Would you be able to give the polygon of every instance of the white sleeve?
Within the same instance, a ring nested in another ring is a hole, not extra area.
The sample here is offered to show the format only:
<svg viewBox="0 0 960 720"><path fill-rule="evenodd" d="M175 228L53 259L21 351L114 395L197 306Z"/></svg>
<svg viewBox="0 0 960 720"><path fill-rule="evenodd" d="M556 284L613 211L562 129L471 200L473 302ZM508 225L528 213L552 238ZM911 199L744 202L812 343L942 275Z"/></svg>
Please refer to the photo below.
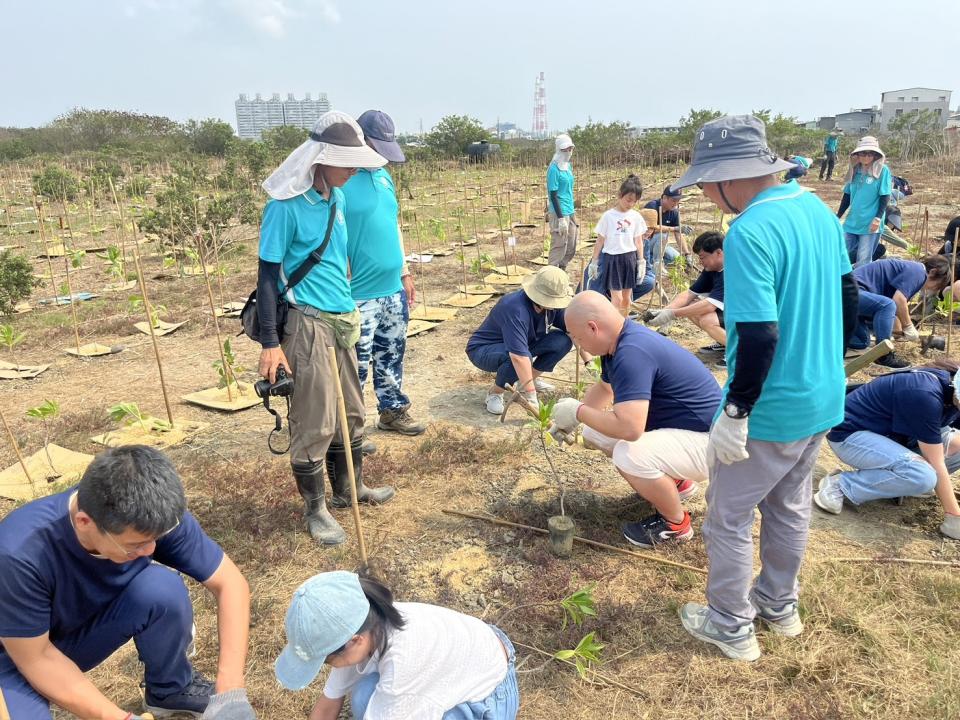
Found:
<svg viewBox="0 0 960 720"><path fill-rule="evenodd" d="M634 238L640 237L647 232L648 228L642 215L637 211L635 219L635 225Z"/></svg>
<svg viewBox="0 0 960 720"><path fill-rule="evenodd" d="M607 223L608 214L605 212L599 219L596 226L595 225L594 231L600 236L607 237L606 227Z"/></svg>
<svg viewBox="0 0 960 720"><path fill-rule="evenodd" d="M433 701L421 695L405 694L393 694L385 692L378 686L371 697L363 720L442 720L444 713L450 708L442 708Z"/></svg>
<svg viewBox="0 0 960 720"><path fill-rule="evenodd" d="M345 697L358 682L362 678L362 674L357 671L356 666L351 666L342 668L333 668L329 674L326 682L324 686L323 694L330 699L339 699Z"/></svg>

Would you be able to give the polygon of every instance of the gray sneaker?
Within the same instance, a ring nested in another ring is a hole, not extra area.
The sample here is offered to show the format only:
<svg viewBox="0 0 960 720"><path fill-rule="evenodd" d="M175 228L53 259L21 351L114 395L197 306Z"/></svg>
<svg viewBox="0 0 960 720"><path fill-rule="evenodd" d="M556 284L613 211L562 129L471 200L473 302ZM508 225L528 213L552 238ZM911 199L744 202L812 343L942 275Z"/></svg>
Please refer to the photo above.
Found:
<svg viewBox="0 0 960 720"><path fill-rule="evenodd" d="M742 661L753 662L760 658L761 653L752 623L743 626L734 631L725 631L718 628L709 620L709 610L706 606L696 603L687 603L681 607L679 614L683 626L693 637L716 646L729 658Z"/></svg>
<svg viewBox="0 0 960 720"><path fill-rule="evenodd" d="M945 536L952 539L960 540L960 516L957 515L945 514L945 518L943 522L939 527L940 532Z"/></svg>
<svg viewBox="0 0 960 720"><path fill-rule="evenodd" d="M795 602L790 602L778 607L765 606L757 602L755 598L751 595L751 603L756 610L758 618L766 624L774 633L787 637L797 637L802 633L804 628Z"/></svg>

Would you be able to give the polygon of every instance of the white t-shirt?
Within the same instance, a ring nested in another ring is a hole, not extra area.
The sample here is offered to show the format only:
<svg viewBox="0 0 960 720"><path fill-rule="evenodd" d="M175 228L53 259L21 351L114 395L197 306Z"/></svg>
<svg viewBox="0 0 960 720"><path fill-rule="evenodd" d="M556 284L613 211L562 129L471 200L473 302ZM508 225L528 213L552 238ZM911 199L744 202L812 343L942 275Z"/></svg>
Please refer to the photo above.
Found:
<svg viewBox="0 0 960 720"><path fill-rule="evenodd" d="M596 225L595 232L604 238L603 252L612 255L630 252L637 252L637 238L641 237L648 229L640 213L632 209L625 213L615 208L606 211L601 217Z"/></svg>
<svg viewBox="0 0 960 720"><path fill-rule="evenodd" d="M363 720L440 720L445 712L463 702L476 702L488 697L507 675L507 660L500 640L490 627L482 620L445 608L428 604L397 602L396 606L406 621L403 630L389 632L387 652L381 657L377 652L364 664L331 670L324 688L324 696L333 699L343 698L363 676L378 671L380 679L367 707Z"/></svg>

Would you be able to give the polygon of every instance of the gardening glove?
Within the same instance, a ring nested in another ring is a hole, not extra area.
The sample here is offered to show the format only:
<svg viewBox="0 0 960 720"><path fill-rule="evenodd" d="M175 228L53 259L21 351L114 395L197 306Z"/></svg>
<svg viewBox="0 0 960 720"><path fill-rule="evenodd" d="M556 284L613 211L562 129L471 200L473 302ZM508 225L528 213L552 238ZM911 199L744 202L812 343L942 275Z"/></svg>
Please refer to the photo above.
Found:
<svg viewBox="0 0 960 720"><path fill-rule="evenodd" d="M596 280L599 275L599 258L593 258L588 266L588 279L592 281Z"/></svg>
<svg viewBox="0 0 960 720"><path fill-rule="evenodd" d="M202 716L202 720L257 720L253 709L248 701L245 688L237 688L226 692L213 695L210 699L206 709Z"/></svg>
<svg viewBox="0 0 960 720"><path fill-rule="evenodd" d="M575 442L575 432L568 433L558 428L555 424L551 424L547 431L550 436L560 445L564 443L572 446Z"/></svg>
<svg viewBox="0 0 960 720"><path fill-rule="evenodd" d="M551 418L554 426L564 433L574 433L579 424L577 417L577 412L582 403L576 399L570 398L563 398L557 402L554 406Z"/></svg>
<svg viewBox="0 0 960 720"><path fill-rule="evenodd" d="M750 455L746 449L748 433L748 418L736 419L729 416L722 411L710 431L707 452L707 461L710 466L714 458L727 465L747 459Z"/></svg>
<svg viewBox="0 0 960 720"><path fill-rule="evenodd" d="M558 231L562 234L566 235L569 230L569 226L570 222L568 217L564 216L558 218Z"/></svg>
<svg viewBox="0 0 960 720"><path fill-rule="evenodd" d="M525 399L534 409L539 410L539 402L537 392L534 390L521 393Z"/></svg>
<svg viewBox="0 0 960 720"><path fill-rule="evenodd" d="M912 341L914 342L919 341L920 337L919 333L914 325L911 323L903 327L903 336L905 340Z"/></svg>
<svg viewBox="0 0 960 720"><path fill-rule="evenodd" d="M647 325L653 327L664 327L670 324L676 319L676 315L673 309L666 308L656 312L647 321Z"/></svg>

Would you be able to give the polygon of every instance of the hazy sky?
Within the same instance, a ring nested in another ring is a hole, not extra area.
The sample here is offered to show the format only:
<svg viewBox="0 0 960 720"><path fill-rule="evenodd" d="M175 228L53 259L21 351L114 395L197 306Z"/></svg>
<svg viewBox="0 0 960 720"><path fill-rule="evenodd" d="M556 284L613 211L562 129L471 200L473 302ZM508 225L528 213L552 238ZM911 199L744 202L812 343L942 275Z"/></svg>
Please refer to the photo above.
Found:
<svg viewBox="0 0 960 720"><path fill-rule="evenodd" d="M391 113L401 131L427 129L445 114L469 114L492 126L498 118L531 127L535 75L545 71L550 131L593 120L623 120L638 125L673 124L691 108L713 108L737 113L766 107L805 119L880 103L880 91L922 86L954 90L952 106L960 105L960 56L956 30L960 25L960 3L950 0L848 2L844 0L670 0L662 2L587 0L461 2L453 0L0 0L0 126L41 125L73 107L126 109L178 119L216 117L235 123L234 102L239 93L327 92L334 107L355 115L374 106Z"/></svg>

